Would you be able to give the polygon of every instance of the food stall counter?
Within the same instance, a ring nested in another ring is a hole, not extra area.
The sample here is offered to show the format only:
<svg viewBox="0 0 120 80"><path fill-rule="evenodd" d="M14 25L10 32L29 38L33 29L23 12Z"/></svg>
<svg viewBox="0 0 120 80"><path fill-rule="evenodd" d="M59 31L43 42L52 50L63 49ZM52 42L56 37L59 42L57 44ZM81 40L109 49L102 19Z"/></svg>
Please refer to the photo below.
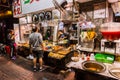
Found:
<svg viewBox="0 0 120 80"><path fill-rule="evenodd" d="M120 62L115 62L111 64L107 63L102 63L104 64L106 68L104 72L99 72L101 73L94 72L87 70L84 69L82 65L82 63L86 61L87 60L82 60L82 58L80 58L79 61L72 61L66 64L66 67L74 69L76 74L76 80L82 79L83 80L97 80L95 79L100 80L101 80L102 77L102 79L107 80L120 80L120 79L112 75L111 76L110 70L111 68L115 68L119 66L120 68ZM100 78L98 78L99 76Z"/></svg>

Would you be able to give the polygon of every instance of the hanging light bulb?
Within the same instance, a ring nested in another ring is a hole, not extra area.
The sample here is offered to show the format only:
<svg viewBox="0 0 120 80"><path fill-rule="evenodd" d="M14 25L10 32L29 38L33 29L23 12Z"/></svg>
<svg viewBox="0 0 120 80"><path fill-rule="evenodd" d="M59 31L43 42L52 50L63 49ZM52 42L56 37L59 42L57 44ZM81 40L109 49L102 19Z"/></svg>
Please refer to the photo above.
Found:
<svg viewBox="0 0 120 80"><path fill-rule="evenodd" d="M7 15L12 15L12 11L9 10L7 11L6 12Z"/></svg>

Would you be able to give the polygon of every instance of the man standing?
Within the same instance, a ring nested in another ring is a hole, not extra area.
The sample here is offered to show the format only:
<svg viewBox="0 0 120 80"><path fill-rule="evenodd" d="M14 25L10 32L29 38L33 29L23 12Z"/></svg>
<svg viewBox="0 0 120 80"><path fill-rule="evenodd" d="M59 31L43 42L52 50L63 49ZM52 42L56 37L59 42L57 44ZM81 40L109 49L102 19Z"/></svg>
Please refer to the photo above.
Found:
<svg viewBox="0 0 120 80"><path fill-rule="evenodd" d="M37 65L36 67L37 59L39 59L39 66L40 64L39 69L41 72L43 69L43 58L42 60L43 56L43 52L44 48L43 43L43 39L41 33L38 33L39 30L38 27L37 28L36 26L32 28L33 33L31 33L29 37L29 41L30 49L32 49L33 57L34 55L33 62L33 67L34 71L37 71Z"/></svg>

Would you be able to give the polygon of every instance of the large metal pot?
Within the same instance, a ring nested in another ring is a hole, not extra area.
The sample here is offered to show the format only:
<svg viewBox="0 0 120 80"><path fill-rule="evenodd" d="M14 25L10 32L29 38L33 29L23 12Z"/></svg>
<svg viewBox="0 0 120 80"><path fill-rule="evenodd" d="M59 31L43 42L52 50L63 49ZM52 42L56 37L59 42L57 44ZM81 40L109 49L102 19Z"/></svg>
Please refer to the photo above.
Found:
<svg viewBox="0 0 120 80"><path fill-rule="evenodd" d="M84 61L82 64L82 68L85 70L98 73L103 72L106 70L106 66L102 63L91 60L89 61Z"/></svg>

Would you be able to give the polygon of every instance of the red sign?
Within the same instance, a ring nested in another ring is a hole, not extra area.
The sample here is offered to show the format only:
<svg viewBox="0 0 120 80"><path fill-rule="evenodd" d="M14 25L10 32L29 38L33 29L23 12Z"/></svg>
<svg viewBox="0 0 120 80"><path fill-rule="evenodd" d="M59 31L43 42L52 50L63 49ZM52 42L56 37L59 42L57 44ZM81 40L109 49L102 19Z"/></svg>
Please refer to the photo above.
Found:
<svg viewBox="0 0 120 80"><path fill-rule="evenodd" d="M13 4L13 13L14 15L18 15L22 13L21 9L21 5L20 0L15 0Z"/></svg>

